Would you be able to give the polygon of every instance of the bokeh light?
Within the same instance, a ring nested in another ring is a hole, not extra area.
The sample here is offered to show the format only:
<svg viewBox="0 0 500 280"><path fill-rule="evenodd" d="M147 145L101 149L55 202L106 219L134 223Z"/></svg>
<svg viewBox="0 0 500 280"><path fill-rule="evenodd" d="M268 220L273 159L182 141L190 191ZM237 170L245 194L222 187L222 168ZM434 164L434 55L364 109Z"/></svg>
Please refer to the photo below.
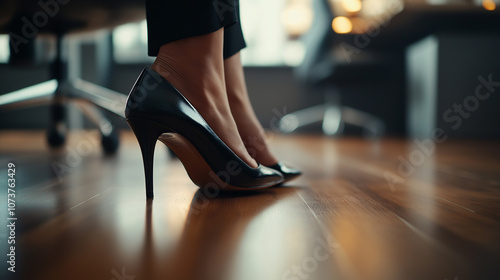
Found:
<svg viewBox="0 0 500 280"><path fill-rule="evenodd" d="M348 33L352 31L352 24L349 18L341 16L337 17L335 17L332 22L332 27L335 32L339 34L343 34Z"/></svg>

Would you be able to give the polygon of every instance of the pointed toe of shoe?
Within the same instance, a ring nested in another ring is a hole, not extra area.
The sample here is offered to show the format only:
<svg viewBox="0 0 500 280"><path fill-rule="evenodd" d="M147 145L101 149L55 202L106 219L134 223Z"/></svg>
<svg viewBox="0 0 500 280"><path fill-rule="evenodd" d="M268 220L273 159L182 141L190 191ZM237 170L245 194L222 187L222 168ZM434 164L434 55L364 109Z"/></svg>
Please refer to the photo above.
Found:
<svg viewBox="0 0 500 280"><path fill-rule="evenodd" d="M296 178L302 174L303 173L299 170L295 168L289 166L281 162L279 162L274 165L268 167L275 170L279 172L283 175L284 180L283 183L290 181Z"/></svg>
<svg viewBox="0 0 500 280"><path fill-rule="evenodd" d="M261 176L264 182L264 185L271 186L277 185L283 183L285 180L284 176L282 173L275 169L261 165L259 168L262 175Z"/></svg>

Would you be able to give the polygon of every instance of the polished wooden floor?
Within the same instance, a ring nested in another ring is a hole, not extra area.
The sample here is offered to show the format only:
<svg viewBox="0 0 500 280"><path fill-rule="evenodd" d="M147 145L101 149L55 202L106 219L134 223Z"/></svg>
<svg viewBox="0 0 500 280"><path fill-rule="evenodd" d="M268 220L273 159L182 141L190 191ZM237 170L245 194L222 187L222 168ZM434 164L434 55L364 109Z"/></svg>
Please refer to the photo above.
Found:
<svg viewBox="0 0 500 280"><path fill-rule="evenodd" d="M145 200L142 165L138 144L129 132L122 132L122 145L116 157L102 156L95 132L73 132L65 149L54 151L47 150L42 132L4 132L0 133L0 179L2 183L0 219L6 223L7 163L16 163L16 273L6 272L7 226L0 226L2 257L2 279L64 280L69 279L147 279L277 280L282 279L378 279L382 280L419 279L500 279L500 143L450 140L438 145L397 139L370 141L352 138L333 138L318 136L274 136L271 142L280 158L293 163L304 171L304 176L286 186L254 193L208 197L190 182L180 162L170 158L159 141L155 161L155 198L151 203Z"/></svg>

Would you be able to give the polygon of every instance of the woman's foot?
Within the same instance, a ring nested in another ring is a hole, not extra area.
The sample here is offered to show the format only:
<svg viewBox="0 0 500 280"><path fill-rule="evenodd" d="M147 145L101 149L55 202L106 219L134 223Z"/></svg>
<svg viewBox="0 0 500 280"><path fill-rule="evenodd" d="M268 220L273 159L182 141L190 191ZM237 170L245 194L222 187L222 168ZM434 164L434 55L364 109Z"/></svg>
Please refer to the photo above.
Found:
<svg viewBox="0 0 500 280"><path fill-rule="evenodd" d="M232 114L237 125L239 132L248 152L257 162L267 166L271 166L278 163L277 158L273 155L268 146L265 133L255 114L249 99L242 66L241 61L240 52L224 60L224 68L226 89Z"/></svg>
<svg viewBox="0 0 500 280"><path fill-rule="evenodd" d="M209 34L178 40L162 46L156 59L151 68L161 75L183 94L203 117L218 136L234 153L252 167L258 166L255 160L251 157L242 141L235 121L233 117L226 92L224 69L224 62L222 54L223 46L223 36L224 28Z"/></svg>

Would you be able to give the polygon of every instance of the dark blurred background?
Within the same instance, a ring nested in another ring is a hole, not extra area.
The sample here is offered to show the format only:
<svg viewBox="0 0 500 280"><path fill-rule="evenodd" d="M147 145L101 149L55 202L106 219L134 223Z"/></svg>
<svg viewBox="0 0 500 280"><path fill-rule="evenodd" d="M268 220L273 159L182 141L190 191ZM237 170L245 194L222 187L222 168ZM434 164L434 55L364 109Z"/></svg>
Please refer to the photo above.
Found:
<svg viewBox="0 0 500 280"><path fill-rule="evenodd" d="M463 138L500 139L500 129L497 123L500 118L500 16L497 0L451 1L446 0L412 1L390 0L241 0L241 16L248 47L242 52L248 87L255 110L264 127L275 131L324 133L336 135L432 137L434 128L441 128L449 136ZM0 96L54 78L54 60L57 55L57 35L60 39L60 54L66 78L77 77L126 95L140 71L154 60L146 55L147 38L142 1L53 1L51 6L42 6L36 1L2 1L0 28ZM26 108L7 106L0 110L0 129L45 129L51 124L49 105L38 105ZM25 48L15 54L8 34L22 34L26 20L38 28L37 36L17 44ZM70 128L92 127L79 110L69 105L66 118ZM119 128L127 128L126 123L121 117L103 110L112 123Z"/></svg>

